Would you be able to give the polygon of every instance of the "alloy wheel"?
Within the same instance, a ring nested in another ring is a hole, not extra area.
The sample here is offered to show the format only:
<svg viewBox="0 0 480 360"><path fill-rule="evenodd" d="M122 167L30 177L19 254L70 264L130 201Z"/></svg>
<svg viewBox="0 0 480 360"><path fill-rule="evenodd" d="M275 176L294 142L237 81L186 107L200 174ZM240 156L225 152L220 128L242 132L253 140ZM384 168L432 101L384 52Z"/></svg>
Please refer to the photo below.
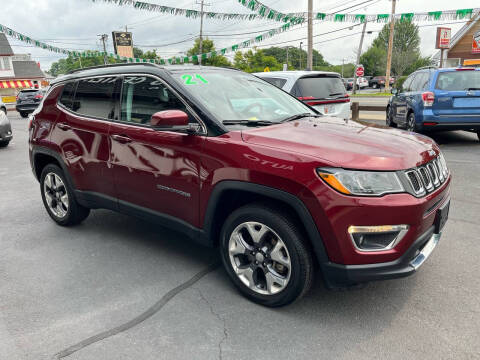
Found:
<svg viewBox="0 0 480 360"><path fill-rule="evenodd" d="M56 217L60 218L64 218L67 214L69 207L69 200L67 191L65 185L63 181L56 173L50 172L45 176L43 186L44 193L46 202L49 209Z"/></svg>
<svg viewBox="0 0 480 360"><path fill-rule="evenodd" d="M286 287L289 281L291 273L291 259L285 244L275 231L264 224L257 222L244 222L235 228L230 237L228 244L228 248L229 258L233 269L237 276L242 282L246 286L257 293L264 295L272 295L280 292Z"/></svg>
<svg viewBox="0 0 480 360"><path fill-rule="evenodd" d="M415 130L415 116L412 112L408 117L407 128L408 131L414 132Z"/></svg>

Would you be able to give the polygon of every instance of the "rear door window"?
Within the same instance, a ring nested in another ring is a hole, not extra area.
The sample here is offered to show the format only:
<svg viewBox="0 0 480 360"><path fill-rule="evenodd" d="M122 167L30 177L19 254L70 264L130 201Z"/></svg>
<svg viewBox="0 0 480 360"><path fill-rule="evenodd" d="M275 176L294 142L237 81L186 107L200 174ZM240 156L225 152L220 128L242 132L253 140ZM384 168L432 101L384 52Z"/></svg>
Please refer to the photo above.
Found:
<svg viewBox="0 0 480 360"><path fill-rule="evenodd" d="M73 99L75 88L76 83L74 82L70 82L66 84L65 83L62 94L59 100L59 103L71 110L73 109Z"/></svg>
<svg viewBox="0 0 480 360"><path fill-rule="evenodd" d="M436 89L440 90L449 91L468 91L468 89L480 89L480 71L470 70L466 70L464 71L459 71L443 72L439 73L436 84Z"/></svg>
<svg viewBox="0 0 480 360"><path fill-rule="evenodd" d="M406 79L402 87L403 92L407 92L411 91L411 86L414 79L416 75L417 74L412 74Z"/></svg>
<svg viewBox="0 0 480 360"><path fill-rule="evenodd" d="M328 98L334 96L344 95L346 92L345 87L343 83L339 77L333 76L318 76L314 77L307 77L298 79L295 85L296 89L296 95L303 97L312 97L316 99L321 99Z"/></svg>
<svg viewBox="0 0 480 360"><path fill-rule="evenodd" d="M421 73L417 73L410 87L412 89L409 91L420 91L424 90L427 86L429 78L429 76L427 72L419 72Z"/></svg>
<svg viewBox="0 0 480 360"><path fill-rule="evenodd" d="M72 110L82 115L104 119L113 119L115 115L116 101L115 89L116 77L103 77L99 78L95 78L79 80L73 104Z"/></svg>
<svg viewBox="0 0 480 360"><path fill-rule="evenodd" d="M282 88L285 84L287 80L286 79L276 78L262 77L262 79L273 85L278 86L276 87Z"/></svg>

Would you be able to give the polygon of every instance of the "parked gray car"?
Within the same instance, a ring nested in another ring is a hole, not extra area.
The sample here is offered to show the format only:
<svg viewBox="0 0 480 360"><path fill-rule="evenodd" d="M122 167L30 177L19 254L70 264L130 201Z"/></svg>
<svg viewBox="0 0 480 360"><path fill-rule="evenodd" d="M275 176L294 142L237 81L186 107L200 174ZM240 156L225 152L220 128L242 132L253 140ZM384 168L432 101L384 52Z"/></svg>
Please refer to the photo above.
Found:
<svg viewBox="0 0 480 360"><path fill-rule="evenodd" d="M0 110L0 148L8 146L8 145L11 140L13 136L10 122L5 112L4 112Z"/></svg>
<svg viewBox="0 0 480 360"><path fill-rule="evenodd" d="M5 114L7 114L7 110L6 106L3 102L0 96L0 111L1 111Z"/></svg>

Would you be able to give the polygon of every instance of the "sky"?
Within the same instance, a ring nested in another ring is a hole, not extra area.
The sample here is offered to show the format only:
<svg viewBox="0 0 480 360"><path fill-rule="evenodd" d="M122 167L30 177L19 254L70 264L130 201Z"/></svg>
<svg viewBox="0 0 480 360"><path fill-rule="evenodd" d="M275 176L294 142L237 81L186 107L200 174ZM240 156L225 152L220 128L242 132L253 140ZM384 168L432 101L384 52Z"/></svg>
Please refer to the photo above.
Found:
<svg viewBox="0 0 480 360"><path fill-rule="evenodd" d="M193 37L198 36L201 20L137 10L130 6L120 6L89 0L0 0L0 23L30 37L58 47L74 50L101 50L102 46L98 34L108 34L108 52L114 52L110 33L126 28L133 33L134 46L144 50L155 49L163 57L170 57L183 54L193 45ZM354 61L360 38L360 25L349 30L350 23L319 22L314 22L314 49L318 50L329 63L337 64ZM217 49L233 45L259 34L244 34L279 27L281 23L265 20L249 21L225 20L204 20L204 33L214 41ZM347 12L372 14L389 13L391 9L391 0L314 0L314 11L330 13L349 8L341 13ZM478 6L477 1L467 0L438 0L432 1L398 0L396 13L460 9ZM453 35L465 22L443 20L438 22L420 22L421 50L424 56L434 55L436 25L455 22L444 26L451 27ZM9 38L15 53L30 53L33 59L40 62L42 69L48 70L53 62L65 57ZM306 46L307 27L302 25L262 42L260 47L277 46L299 46L301 41ZM238 13L250 13L248 9L239 4L237 0L206 0L206 11ZM307 11L307 0L263 0L264 4L284 13ZM198 0L142 0L152 3L180 8L199 9ZM374 32L365 36L363 51L367 50L384 24L369 23L366 30ZM329 34L324 33L340 29L344 30ZM232 60L233 54L228 56Z"/></svg>

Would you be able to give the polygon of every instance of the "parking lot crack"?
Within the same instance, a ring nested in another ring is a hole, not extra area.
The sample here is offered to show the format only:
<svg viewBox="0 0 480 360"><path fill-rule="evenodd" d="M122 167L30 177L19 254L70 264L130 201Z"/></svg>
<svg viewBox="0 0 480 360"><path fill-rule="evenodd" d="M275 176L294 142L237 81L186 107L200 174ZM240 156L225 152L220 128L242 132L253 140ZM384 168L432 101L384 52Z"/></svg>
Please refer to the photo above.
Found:
<svg viewBox="0 0 480 360"><path fill-rule="evenodd" d="M215 311L213 306L210 302L204 295L200 288L196 287L195 289L197 290L199 294L202 299L207 305L209 307L211 314L217 318L223 325L223 336L218 345L219 356L219 360L223 360L223 350L222 346L224 342L228 339L228 332L226 324L226 319L220 315L220 314Z"/></svg>
<svg viewBox="0 0 480 360"><path fill-rule="evenodd" d="M144 312L127 322L114 328L92 336L55 354L52 359L62 359L88 346L113 336L130 329L151 317L158 312L172 299L181 292L190 287L206 275L214 270L219 266L218 262L215 262L197 273L188 280L169 291L159 300L152 306Z"/></svg>

